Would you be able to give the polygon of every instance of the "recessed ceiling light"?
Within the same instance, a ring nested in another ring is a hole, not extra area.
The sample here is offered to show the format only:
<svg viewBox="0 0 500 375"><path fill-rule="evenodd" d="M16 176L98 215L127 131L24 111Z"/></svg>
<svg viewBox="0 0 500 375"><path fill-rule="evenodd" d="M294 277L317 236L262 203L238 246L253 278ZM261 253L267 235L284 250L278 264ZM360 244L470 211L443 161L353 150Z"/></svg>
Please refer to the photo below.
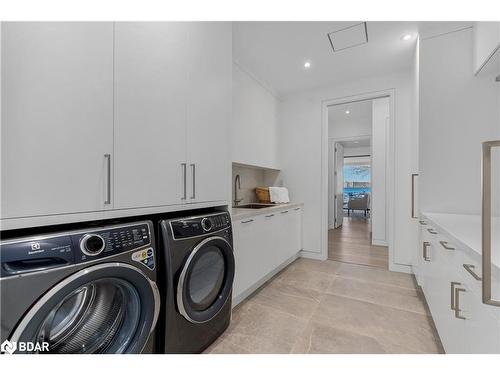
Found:
<svg viewBox="0 0 500 375"><path fill-rule="evenodd" d="M309 69L311 67L311 63L308 61L307 60L304 64L304 68Z"/></svg>
<svg viewBox="0 0 500 375"><path fill-rule="evenodd" d="M412 37L412 35L410 34L406 34L404 35L400 38L404 41L407 41L411 39Z"/></svg>
<svg viewBox="0 0 500 375"><path fill-rule="evenodd" d="M350 110L346 110L345 113L346 114L350 114Z"/></svg>

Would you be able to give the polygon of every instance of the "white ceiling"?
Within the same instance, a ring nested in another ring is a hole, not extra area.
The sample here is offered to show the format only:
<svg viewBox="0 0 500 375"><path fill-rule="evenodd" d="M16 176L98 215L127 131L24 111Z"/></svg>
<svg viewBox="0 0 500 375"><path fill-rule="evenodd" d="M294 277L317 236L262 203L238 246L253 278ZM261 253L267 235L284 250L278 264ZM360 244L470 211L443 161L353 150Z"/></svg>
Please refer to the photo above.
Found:
<svg viewBox="0 0 500 375"><path fill-rule="evenodd" d="M329 137L338 139L343 138L349 138L372 134L372 101L369 100L333 106L328 107L328 115ZM356 144L349 147L362 147L362 145ZM346 111L350 111L347 115Z"/></svg>
<svg viewBox="0 0 500 375"><path fill-rule="evenodd" d="M388 74L410 69L418 32L426 37L430 35L449 31L472 24L461 22L367 22L368 43L333 53L327 34L361 22L233 22L233 59L249 71L264 84L279 95L380 75ZM408 41L400 40L403 34L411 34L412 38ZM305 61L310 61L311 65L310 69L304 69Z"/></svg>
<svg viewBox="0 0 500 375"><path fill-rule="evenodd" d="M328 107L328 120L329 124L333 125L337 123L363 121L367 119L371 122L372 112L372 100L365 100L363 101L355 102L346 104L336 105ZM344 113L349 110L349 114Z"/></svg>

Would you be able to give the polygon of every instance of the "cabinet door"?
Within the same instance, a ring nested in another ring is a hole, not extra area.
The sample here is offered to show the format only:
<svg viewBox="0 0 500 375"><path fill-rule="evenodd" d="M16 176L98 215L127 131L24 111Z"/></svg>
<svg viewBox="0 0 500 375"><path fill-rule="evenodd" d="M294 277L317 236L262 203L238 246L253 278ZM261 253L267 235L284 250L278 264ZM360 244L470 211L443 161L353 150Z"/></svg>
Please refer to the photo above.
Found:
<svg viewBox="0 0 500 375"><path fill-rule="evenodd" d="M178 204L184 202L184 167L181 163L186 163L186 114L187 50L187 24L180 22L118 22L115 26L115 156L116 201L115 208L126 208Z"/></svg>
<svg viewBox="0 0 500 375"><path fill-rule="evenodd" d="M477 295L472 284L476 282L473 278L472 280L468 274L464 276L469 279L465 284L465 291L460 302L460 307L465 320L465 333L464 342L466 346L466 353L474 354L495 353L500 353L500 322L497 314L491 313L486 305L482 303L481 295Z"/></svg>
<svg viewBox="0 0 500 375"><path fill-rule="evenodd" d="M232 59L232 49L231 24L226 22L197 22L189 24L189 53L190 59L187 121L189 173L188 182L188 197L190 202L215 201L226 201L229 195L228 191L230 178L230 142L229 129L231 117Z"/></svg>
<svg viewBox="0 0 500 375"><path fill-rule="evenodd" d="M262 266L263 272L262 276L264 276L275 269L277 267L285 260L286 238L285 231L284 233L283 228L285 219L279 212L270 213L262 216L263 223L262 230L259 234L262 242Z"/></svg>
<svg viewBox="0 0 500 375"><path fill-rule="evenodd" d="M290 232L291 242L290 250L288 254L292 256L296 254L302 250L302 207L296 207L292 209Z"/></svg>
<svg viewBox="0 0 500 375"><path fill-rule="evenodd" d="M253 219L244 219L234 222L233 226L234 242L235 270L235 277L233 285L233 297L236 298L242 293L252 286L260 278L257 274L262 267L261 261L256 253L256 249L259 249L259 244L256 244L260 237L257 230L258 223Z"/></svg>
<svg viewBox="0 0 500 375"><path fill-rule="evenodd" d="M11 23L5 21L2 25L1 97L2 116L1 121L2 219L43 215L96 211L112 206L104 203L107 199L108 163L105 154L112 154L113 139L113 24L106 22L77 23L55 22Z"/></svg>

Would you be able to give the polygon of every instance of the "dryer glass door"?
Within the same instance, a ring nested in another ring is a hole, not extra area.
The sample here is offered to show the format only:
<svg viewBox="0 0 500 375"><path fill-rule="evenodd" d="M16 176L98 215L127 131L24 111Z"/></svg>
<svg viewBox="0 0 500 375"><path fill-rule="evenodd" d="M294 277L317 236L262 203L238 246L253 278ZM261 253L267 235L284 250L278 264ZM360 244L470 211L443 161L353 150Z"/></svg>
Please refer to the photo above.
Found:
<svg viewBox="0 0 500 375"><path fill-rule="evenodd" d="M39 343L38 349L44 343L48 343L48 353L136 353L141 351L156 321L159 304L156 286L138 269L130 265L113 263L94 266L80 271L64 280L44 295L26 315L13 335L12 340Z"/></svg>
<svg viewBox="0 0 500 375"><path fill-rule="evenodd" d="M195 323L202 323L210 320L220 311L231 294L233 279L234 281L234 257L232 248L228 242L221 237L211 237L202 241L194 248L184 266L180 276L177 291L177 300L180 313L188 320Z"/></svg>

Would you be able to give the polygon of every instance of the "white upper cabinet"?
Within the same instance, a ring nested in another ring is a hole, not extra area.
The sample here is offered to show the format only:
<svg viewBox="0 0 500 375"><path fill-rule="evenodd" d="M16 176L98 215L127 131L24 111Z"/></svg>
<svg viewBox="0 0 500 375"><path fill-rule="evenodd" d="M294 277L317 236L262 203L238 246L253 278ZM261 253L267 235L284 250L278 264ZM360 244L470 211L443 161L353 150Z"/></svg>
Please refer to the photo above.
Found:
<svg viewBox="0 0 500 375"><path fill-rule="evenodd" d="M105 154L112 154L113 140L113 24L108 22L76 23L63 23L36 22L32 23L2 23L1 60L1 105L2 109L1 128L1 184L2 192L1 205L2 219L43 215L93 211L98 211L112 206L104 203L109 199L108 160Z"/></svg>
<svg viewBox="0 0 500 375"><path fill-rule="evenodd" d="M116 208L127 208L226 200L229 175L228 133L231 110L231 28L230 23L178 22L156 23L140 22L136 23L117 23L115 33L115 150Z"/></svg>
<svg viewBox="0 0 500 375"><path fill-rule="evenodd" d="M233 62L233 74L232 83L233 87L232 116L232 146L231 157L233 162L274 169L280 169L279 154L279 137L278 120L279 102L278 98L253 77L237 64Z"/></svg>
<svg viewBox="0 0 500 375"><path fill-rule="evenodd" d="M500 22L476 22L474 25L474 72L478 73L500 46Z"/></svg>
<svg viewBox="0 0 500 375"><path fill-rule="evenodd" d="M120 22L115 25L115 184L116 199L115 208L127 208L179 204L187 201L187 190L184 197L184 175L186 171L186 84L188 75L187 40L189 24L172 22Z"/></svg>
<svg viewBox="0 0 500 375"><path fill-rule="evenodd" d="M213 202L218 205L227 203L230 177L229 131L231 118L232 66L232 31L230 22L85 22L2 23L1 67L2 99L1 160L2 174L2 227L17 228L22 226L43 225L47 216L62 215L50 222L54 224L71 221L65 214L86 214L85 219L119 216L122 209L135 209L138 215L141 209L158 212L188 208L191 203Z"/></svg>
<svg viewBox="0 0 500 375"><path fill-rule="evenodd" d="M229 195L230 167L230 131L232 92L232 38L231 23L225 22L191 22L189 26L189 68L187 112L187 148L188 170L188 202L225 201Z"/></svg>

